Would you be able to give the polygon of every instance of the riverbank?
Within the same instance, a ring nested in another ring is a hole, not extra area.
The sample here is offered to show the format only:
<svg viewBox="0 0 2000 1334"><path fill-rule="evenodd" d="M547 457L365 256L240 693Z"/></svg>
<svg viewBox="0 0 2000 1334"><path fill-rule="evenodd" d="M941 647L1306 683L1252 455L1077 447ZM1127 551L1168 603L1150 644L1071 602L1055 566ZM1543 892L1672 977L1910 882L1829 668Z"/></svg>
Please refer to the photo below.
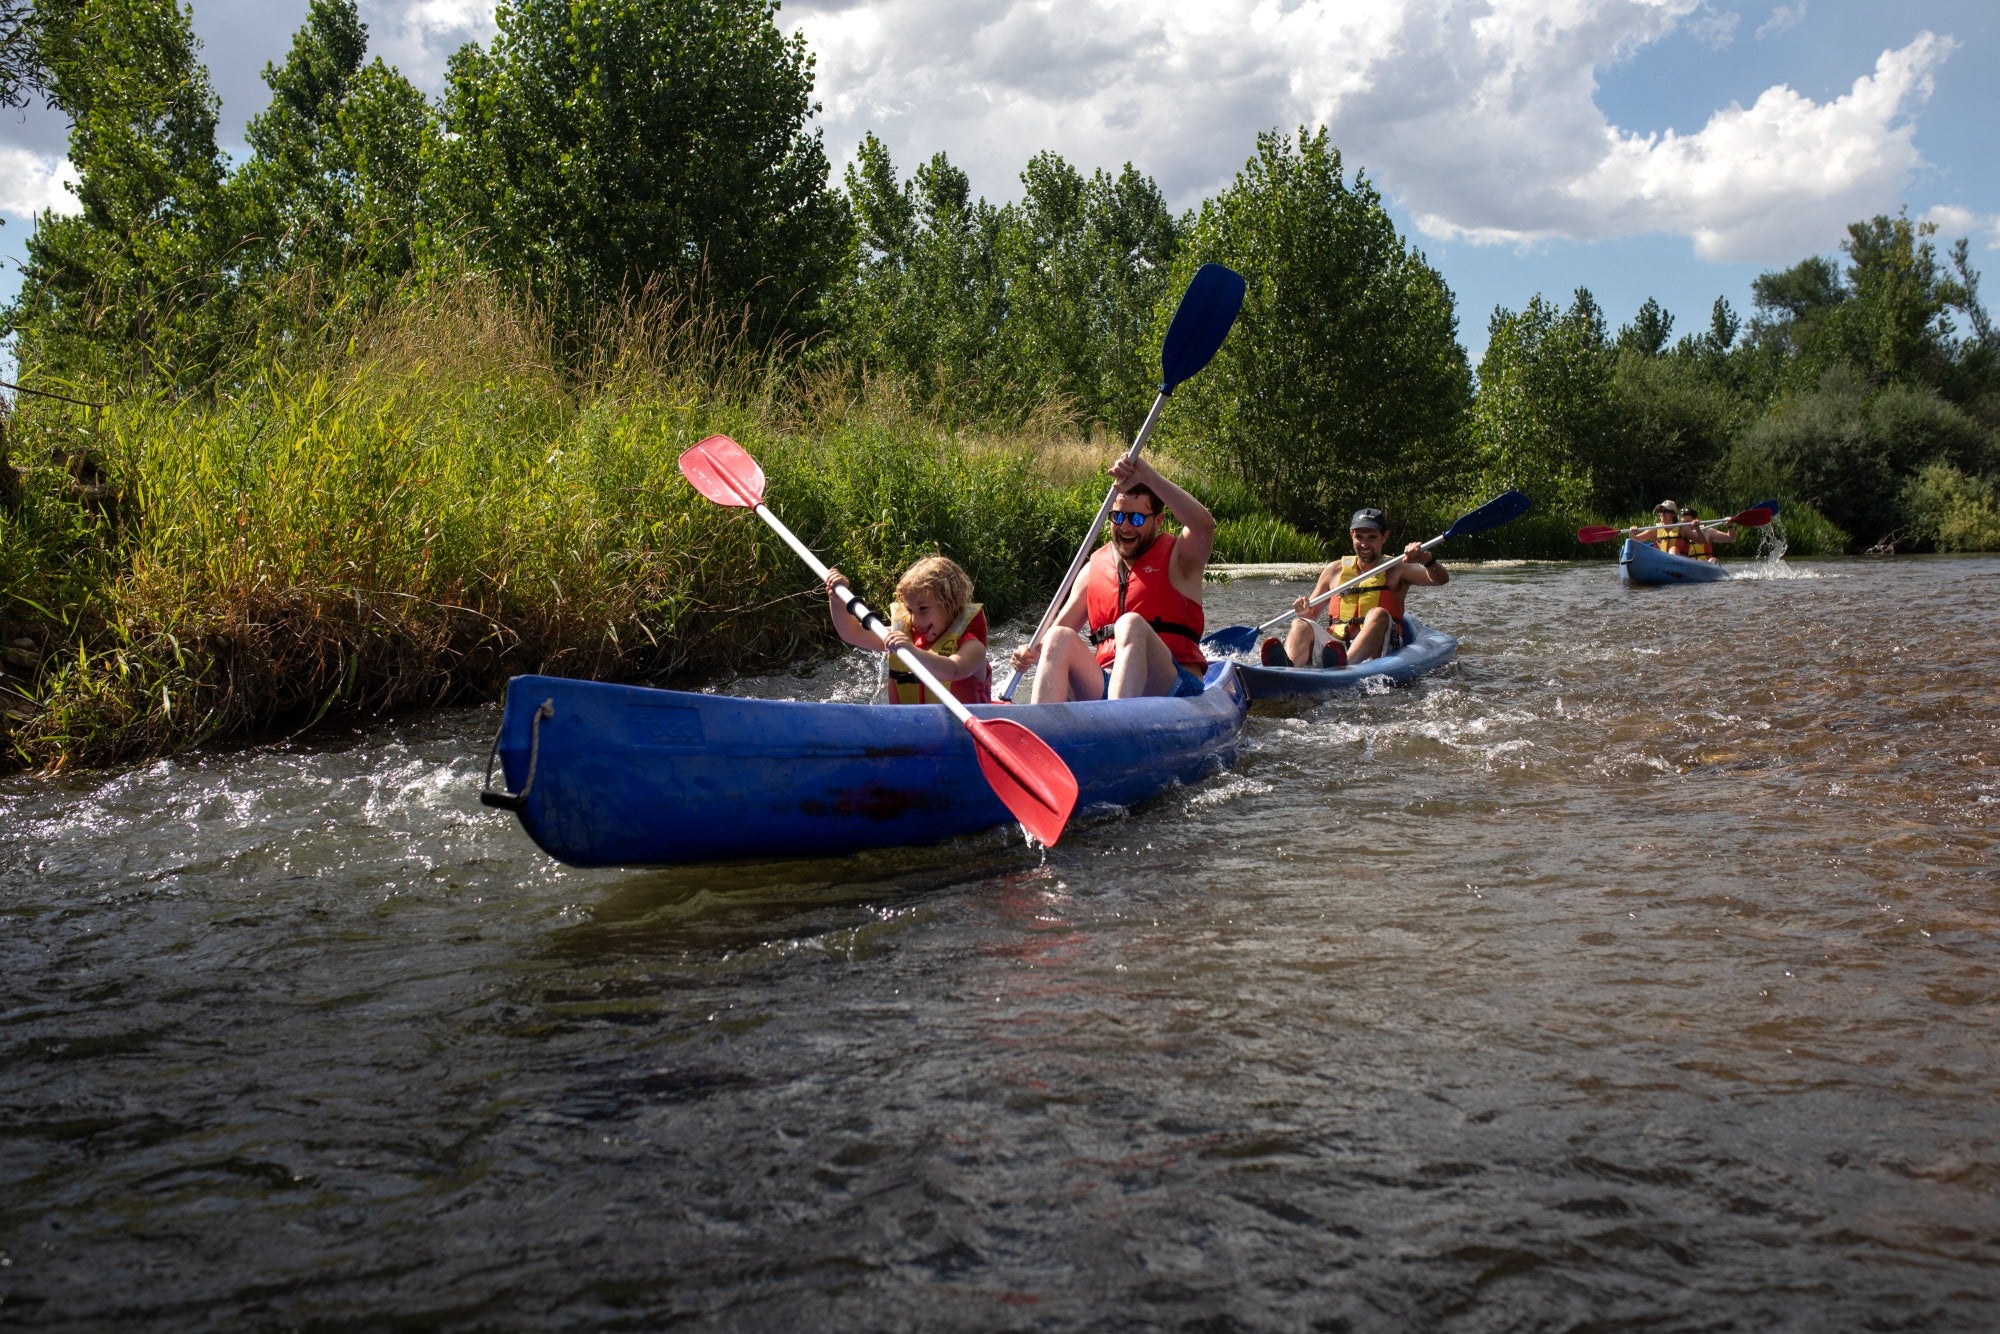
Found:
<svg viewBox="0 0 2000 1334"><path fill-rule="evenodd" d="M486 288L470 285L397 310L323 355L264 369L217 396L140 398L70 387L102 408L42 397L19 401L0 425L0 770L94 765L170 754L209 742L297 734L323 722L379 718L406 708L491 700L509 675L528 671L675 683L776 666L827 648L823 599L809 572L761 525L702 502L677 474L677 455L708 433L730 433L764 464L774 510L879 604L912 559L939 550L966 566L995 621L1041 609L1103 495L1103 468L1123 443L1089 436L1060 413L978 430L926 416L893 384L828 367L746 356L721 329L634 320L608 334L590 367L556 364L547 332ZM1217 514L1219 561L1319 565L1338 547L1274 519L1251 486L1167 462ZM1581 557L1570 517L1538 513L1453 546L1454 559ZM1457 512L1443 506L1402 526L1436 532Z"/></svg>
<svg viewBox="0 0 2000 1334"><path fill-rule="evenodd" d="M402 312L322 363L267 371L236 393L207 400L130 399L98 410L38 399L8 419L10 499L0 519L6 766L50 768L163 755L211 740L299 731L324 718L381 716L406 707L491 699L509 674L538 670L612 679L672 679L791 660L819 643L826 613L816 581L761 525L702 502L677 474L678 453L710 432L731 433L765 464L773 508L861 587L884 591L915 557L941 548L967 566L987 602L1011 610L1057 580L1101 493L1101 475L1060 429L1024 430L1003 441L946 430L915 415L892 391L725 357L691 355L684 341L632 337L588 375L552 364L538 331L477 295Z"/></svg>

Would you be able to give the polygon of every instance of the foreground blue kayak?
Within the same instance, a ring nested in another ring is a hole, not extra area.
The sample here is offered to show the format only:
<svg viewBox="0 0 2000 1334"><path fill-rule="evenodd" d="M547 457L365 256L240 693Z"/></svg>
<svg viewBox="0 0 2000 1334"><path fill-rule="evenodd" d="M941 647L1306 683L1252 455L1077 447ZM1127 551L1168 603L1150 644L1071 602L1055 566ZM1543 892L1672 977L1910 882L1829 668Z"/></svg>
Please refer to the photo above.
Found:
<svg viewBox="0 0 2000 1334"><path fill-rule="evenodd" d="M1367 679L1384 678L1401 685L1451 662L1458 648L1457 639L1406 614L1404 620L1410 636L1398 651L1354 666L1335 669L1294 668L1241 665L1238 669L1253 702L1323 698L1345 690L1356 689Z"/></svg>
<svg viewBox="0 0 2000 1334"><path fill-rule="evenodd" d="M1014 822L981 774L971 737L945 708L761 700L524 675L510 680L495 749L508 791L482 791L486 804L516 811L529 836L552 857L575 866L665 864L847 852L866 848L930 843ZM1031 706L978 705L973 714L1021 721L1059 753L1079 782L1077 808L1137 805L1178 782L1193 782L1232 763L1247 709L1247 696L1234 663L1211 663L1201 696Z"/></svg>
<svg viewBox="0 0 2000 1334"><path fill-rule="evenodd" d="M1619 565L1622 578L1631 583L1651 585L1694 582L1712 582L1729 578L1729 573L1720 565L1676 555L1627 538L1620 551Z"/></svg>

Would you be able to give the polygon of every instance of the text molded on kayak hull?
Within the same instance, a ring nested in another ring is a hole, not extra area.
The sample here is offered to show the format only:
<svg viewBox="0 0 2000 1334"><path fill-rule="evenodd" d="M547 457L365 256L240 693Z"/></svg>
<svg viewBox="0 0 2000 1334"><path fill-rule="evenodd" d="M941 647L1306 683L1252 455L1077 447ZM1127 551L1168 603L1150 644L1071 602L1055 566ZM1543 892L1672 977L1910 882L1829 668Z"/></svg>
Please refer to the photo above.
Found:
<svg viewBox="0 0 2000 1334"><path fill-rule="evenodd" d="M1014 822L981 773L971 737L943 706L896 706L764 700L524 675L510 680L496 749L509 793L528 789L515 807L528 834L548 855L573 866L652 865L842 853L869 848L926 844ZM1028 706L973 705L976 716L1012 719L1030 728L1060 755L1079 780L1078 808L1139 805L1177 782L1194 782L1233 763L1249 699L1234 663L1211 663L1201 696Z"/></svg>
<svg viewBox="0 0 2000 1334"><path fill-rule="evenodd" d="M1367 680L1385 678L1400 686L1453 661L1459 644L1455 638L1406 614L1404 620L1410 636L1397 651L1356 665L1340 668L1270 667L1246 664L1238 667L1253 703L1323 698L1361 687Z"/></svg>
<svg viewBox="0 0 2000 1334"><path fill-rule="evenodd" d="M1720 565L1662 551L1647 544L1628 539L1621 546L1619 561L1621 577L1630 583L1652 585L1713 582L1730 578L1730 573Z"/></svg>

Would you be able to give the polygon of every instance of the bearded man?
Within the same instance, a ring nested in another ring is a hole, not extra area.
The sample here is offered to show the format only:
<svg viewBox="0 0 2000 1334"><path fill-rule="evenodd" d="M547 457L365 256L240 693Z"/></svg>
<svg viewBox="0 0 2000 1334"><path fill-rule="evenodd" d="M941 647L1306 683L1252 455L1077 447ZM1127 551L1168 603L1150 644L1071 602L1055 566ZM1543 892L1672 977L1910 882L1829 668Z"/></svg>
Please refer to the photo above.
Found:
<svg viewBox="0 0 2000 1334"><path fill-rule="evenodd" d="M1024 645L1013 654L1014 667L1023 671L1040 661L1030 702L1037 704L1147 696L1184 696L1201 694L1206 660L1198 644L1203 632L1203 575L1214 545L1215 519L1190 493L1164 478L1148 461L1121 456L1110 468L1118 489L1110 516L1109 541L1094 554L1041 644ZM1170 512L1183 530L1178 536L1163 533L1161 525Z"/></svg>

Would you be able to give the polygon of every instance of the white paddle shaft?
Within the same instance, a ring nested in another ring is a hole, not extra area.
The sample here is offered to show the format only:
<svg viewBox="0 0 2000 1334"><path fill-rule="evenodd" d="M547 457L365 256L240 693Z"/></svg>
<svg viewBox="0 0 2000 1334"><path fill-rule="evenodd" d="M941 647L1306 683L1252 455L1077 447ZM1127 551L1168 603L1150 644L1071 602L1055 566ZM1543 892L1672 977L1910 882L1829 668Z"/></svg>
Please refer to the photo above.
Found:
<svg viewBox="0 0 2000 1334"><path fill-rule="evenodd" d="M1308 602L1308 611L1315 609L1340 594L1408 561L1408 553L1403 553L1321 593ZM1295 610L1282 613L1257 627L1258 632L1271 628L1287 619L1299 615ZM1440 535L1422 544L1422 549L1429 551L1441 544L1448 535Z"/></svg>
<svg viewBox="0 0 2000 1334"><path fill-rule="evenodd" d="M976 721L967 708L934 673L908 650L896 649L892 654L906 667L963 723L969 725ZM754 510L824 581L832 571L762 503L754 504ZM834 590L852 615L869 628L883 634L890 628L843 583L834 584Z"/></svg>
<svg viewBox="0 0 2000 1334"><path fill-rule="evenodd" d="M1039 644L1067 599L1077 576L1092 554L1094 544L1108 517L1119 491L1115 482L1108 490L1090 527L1055 595L1038 624L1030 643ZM1160 417L1171 390L1162 389L1125 456L1129 460L1136 460ZM1017 666L1011 673L997 697L1009 702L1024 673Z"/></svg>

